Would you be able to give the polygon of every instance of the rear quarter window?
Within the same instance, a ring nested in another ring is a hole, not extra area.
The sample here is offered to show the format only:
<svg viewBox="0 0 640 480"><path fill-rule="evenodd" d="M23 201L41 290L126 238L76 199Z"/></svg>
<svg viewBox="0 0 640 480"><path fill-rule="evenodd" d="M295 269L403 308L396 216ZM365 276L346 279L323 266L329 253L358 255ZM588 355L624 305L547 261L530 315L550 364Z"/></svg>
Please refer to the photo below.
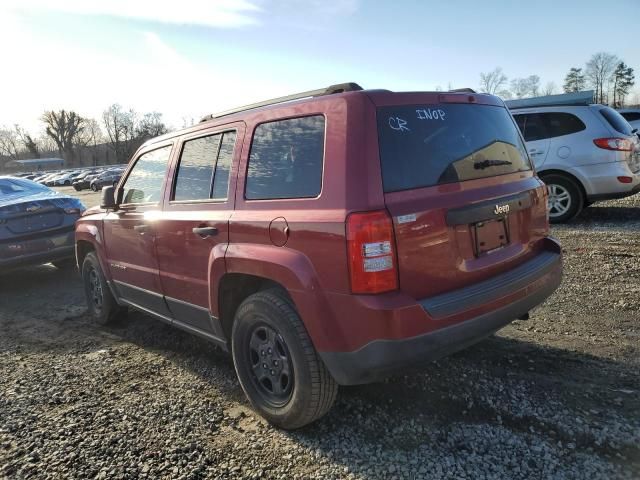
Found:
<svg viewBox="0 0 640 480"><path fill-rule="evenodd" d="M390 192L457 182L517 172L531 169L528 157L517 128L509 112L503 107L479 105L455 104L423 105L379 107L377 111L378 135L384 190Z"/></svg>
<svg viewBox="0 0 640 480"><path fill-rule="evenodd" d="M325 126L324 116L317 115L276 121L260 124L255 128L249 158L245 191L245 198L252 200L300 198L318 197L321 190L324 150Z"/></svg>

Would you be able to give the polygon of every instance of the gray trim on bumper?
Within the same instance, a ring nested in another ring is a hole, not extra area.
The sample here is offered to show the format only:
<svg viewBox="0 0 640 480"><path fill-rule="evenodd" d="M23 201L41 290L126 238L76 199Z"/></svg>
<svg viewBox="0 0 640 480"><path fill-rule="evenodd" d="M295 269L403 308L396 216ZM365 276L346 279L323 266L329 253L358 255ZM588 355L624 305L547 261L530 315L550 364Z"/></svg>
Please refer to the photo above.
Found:
<svg viewBox="0 0 640 480"><path fill-rule="evenodd" d="M336 381L342 385L353 385L373 382L409 366L439 359L473 344L481 340L525 314L541 303L555 291L560 284L562 276L560 270L539 288L519 300L499 309L468 320L421 335L409 338L396 340L384 339L372 341L354 352L318 352ZM561 255L556 252L553 264L554 269L561 269ZM538 273L528 280L530 284L541 278L551 270L546 269L543 273Z"/></svg>
<svg viewBox="0 0 640 480"><path fill-rule="evenodd" d="M441 318L456 314L493 301L526 287L533 279L541 277L556 267L559 254L551 251L546 251L521 265L505 273L468 287L432 297L419 302L422 307L434 318Z"/></svg>

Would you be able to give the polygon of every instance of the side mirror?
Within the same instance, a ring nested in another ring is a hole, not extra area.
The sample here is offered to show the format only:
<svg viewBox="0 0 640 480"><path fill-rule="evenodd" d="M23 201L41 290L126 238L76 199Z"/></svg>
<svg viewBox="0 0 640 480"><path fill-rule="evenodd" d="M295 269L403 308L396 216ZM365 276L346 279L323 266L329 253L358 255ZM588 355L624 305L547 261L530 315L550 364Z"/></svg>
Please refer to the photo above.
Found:
<svg viewBox="0 0 640 480"><path fill-rule="evenodd" d="M102 195L100 207L103 209L117 209L117 204L115 198L114 186L106 186L102 188Z"/></svg>

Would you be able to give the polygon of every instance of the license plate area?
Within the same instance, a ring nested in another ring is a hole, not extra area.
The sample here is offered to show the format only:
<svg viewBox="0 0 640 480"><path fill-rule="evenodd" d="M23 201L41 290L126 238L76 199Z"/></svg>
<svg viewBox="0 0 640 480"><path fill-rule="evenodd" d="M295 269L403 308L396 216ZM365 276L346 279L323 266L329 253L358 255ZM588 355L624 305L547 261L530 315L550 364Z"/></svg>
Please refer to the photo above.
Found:
<svg viewBox="0 0 640 480"><path fill-rule="evenodd" d="M507 217L504 217L496 219L479 222L472 224L471 230L474 241L474 252L476 257L494 251L503 247L510 243L510 238Z"/></svg>

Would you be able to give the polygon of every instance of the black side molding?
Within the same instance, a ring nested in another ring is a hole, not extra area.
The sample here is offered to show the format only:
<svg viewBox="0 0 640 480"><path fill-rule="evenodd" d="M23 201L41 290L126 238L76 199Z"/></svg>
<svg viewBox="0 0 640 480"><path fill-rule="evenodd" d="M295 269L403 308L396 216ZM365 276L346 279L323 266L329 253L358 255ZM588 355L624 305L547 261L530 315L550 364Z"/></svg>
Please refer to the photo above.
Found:
<svg viewBox="0 0 640 480"><path fill-rule="evenodd" d="M517 211L529 208L532 202L530 191L526 191L519 194L499 198L489 201L479 203L464 207L448 210L446 220L448 225L472 224L478 222L498 218Z"/></svg>

